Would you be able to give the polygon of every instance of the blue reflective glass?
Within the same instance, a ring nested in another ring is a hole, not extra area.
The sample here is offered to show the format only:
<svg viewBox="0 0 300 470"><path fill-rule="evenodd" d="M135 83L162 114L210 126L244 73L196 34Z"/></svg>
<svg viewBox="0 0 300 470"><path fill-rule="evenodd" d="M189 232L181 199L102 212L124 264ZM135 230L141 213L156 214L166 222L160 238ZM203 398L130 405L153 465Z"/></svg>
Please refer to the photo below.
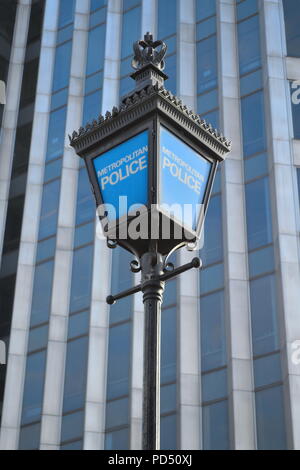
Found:
<svg viewBox="0 0 300 470"><path fill-rule="evenodd" d="M196 40L201 40L211 35L216 33L216 16L209 18L208 19L197 24L196 29Z"/></svg>
<svg viewBox="0 0 300 470"><path fill-rule="evenodd" d="M204 402L211 401L226 397L228 393L227 388L227 369L220 370L209 373L202 375L202 401Z"/></svg>
<svg viewBox="0 0 300 470"><path fill-rule="evenodd" d="M164 40L164 41L167 45L167 54L170 55L176 52L177 44L177 37L174 35L170 37Z"/></svg>
<svg viewBox="0 0 300 470"><path fill-rule="evenodd" d="M74 314L69 317L68 332L68 339L74 338L81 335L86 334L88 333L89 327L89 311L85 311L75 314Z"/></svg>
<svg viewBox="0 0 300 470"><path fill-rule="evenodd" d="M259 19L258 15L253 17L238 24L239 59L240 73L242 75L251 71L257 68L261 65L260 38L259 29Z"/></svg>
<svg viewBox="0 0 300 470"><path fill-rule="evenodd" d="M41 208L40 222L39 233L39 240L53 235L56 233L58 212L59 204L60 184L60 180L55 180L45 185L44 185Z"/></svg>
<svg viewBox="0 0 300 470"><path fill-rule="evenodd" d="M50 309L52 289L53 271L54 264L53 261L50 261L36 266L35 273L33 291L32 305L31 320L31 327L48 321Z"/></svg>
<svg viewBox="0 0 300 470"><path fill-rule="evenodd" d="M66 111L66 107L62 108L50 114L48 136L47 149L46 160L48 161L56 158L62 156L64 148L65 132Z"/></svg>
<svg viewBox="0 0 300 470"><path fill-rule="evenodd" d="M75 413L69 414L62 417L61 436L61 440L62 442L75 439L81 437L83 433L84 417L84 413L81 411Z"/></svg>
<svg viewBox="0 0 300 470"><path fill-rule="evenodd" d="M217 193L221 192L221 175L220 166L215 176L215 177L212 190L212 195L216 194Z"/></svg>
<svg viewBox="0 0 300 470"><path fill-rule="evenodd" d="M90 5L91 12L95 11L97 9L102 7L107 4L107 0L91 0L91 7Z"/></svg>
<svg viewBox="0 0 300 470"><path fill-rule="evenodd" d="M210 291L222 288L224 284L224 268L223 263L215 265L208 267L201 270L200 275L200 289L202 295Z"/></svg>
<svg viewBox="0 0 300 470"><path fill-rule="evenodd" d="M49 326L45 325L38 328L31 329L29 333L28 348L28 353L39 349L46 348L48 340L48 334Z"/></svg>
<svg viewBox="0 0 300 470"><path fill-rule="evenodd" d="M176 33L177 25L176 23L177 19L177 8L176 1L172 0L157 0L158 18L158 26L157 37L161 39Z"/></svg>
<svg viewBox="0 0 300 470"><path fill-rule="evenodd" d="M103 83L103 71L99 72L98 72L86 78L85 87L85 93L87 94L93 91L102 87Z"/></svg>
<svg viewBox="0 0 300 470"><path fill-rule="evenodd" d="M201 251L201 258L204 265L208 265L216 262L221 260L223 256L222 228L222 219L221 196L219 195L211 198L204 224L204 245Z"/></svg>
<svg viewBox="0 0 300 470"><path fill-rule="evenodd" d="M121 97L125 95L134 89L134 84L132 80L129 76L126 77L121 79L120 82L120 95Z"/></svg>
<svg viewBox="0 0 300 470"><path fill-rule="evenodd" d="M91 14L90 19L90 27L93 27L106 21L106 9L102 8L102 9L95 12Z"/></svg>
<svg viewBox="0 0 300 470"><path fill-rule="evenodd" d="M94 222L90 223L86 224L76 228L75 232L74 241L74 247L76 248L85 244L93 242L95 230Z"/></svg>
<svg viewBox="0 0 300 470"><path fill-rule="evenodd" d="M201 113L206 113L211 110L218 107L218 92L216 89L198 96L197 101L197 105L198 113L203 114Z"/></svg>
<svg viewBox="0 0 300 470"><path fill-rule="evenodd" d="M112 254L112 284L111 288L112 292L120 292L127 289L133 285L133 275L129 269L129 264L132 259L132 255L127 252L121 248L116 248ZM120 321L128 319L132 316L133 305L132 295L119 301L114 305L111 306L110 313L110 324Z"/></svg>
<svg viewBox="0 0 300 470"><path fill-rule="evenodd" d="M129 390L129 371L130 363L131 341L131 323L126 323L110 328L109 338L108 361L107 395L108 400L127 394Z"/></svg>
<svg viewBox="0 0 300 470"><path fill-rule="evenodd" d="M101 112L102 90L97 90L97 91L93 93L86 96L84 100L83 117L82 121L84 126L85 125L89 122L91 123L95 118L97 121L99 114L100 116Z"/></svg>
<svg viewBox="0 0 300 470"><path fill-rule="evenodd" d="M73 31L73 26L72 24L58 31L57 38L57 44L59 44L69 40L72 39Z"/></svg>
<svg viewBox="0 0 300 470"><path fill-rule="evenodd" d="M177 301L177 283L176 279L174 280L168 281L165 285L165 289L163 297L163 308L175 304Z"/></svg>
<svg viewBox="0 0 300 470"><path fill-rule="evenodd" d="M44 180L45 183L52 179L56 178L61 176L62 163L62 159L60 159L47 163L45 167Z"/></svg>
<svg viewBox="0 0 300 470"><path fill-rule="evenodd" d="M64 397L63 406L63 412L66 412L80 408L84 406L85 397L86 381L87 360L88 350L88 337L82 337L67 343L67 351L65 371ZM80 436L83 430L81 430L76 437Z"/></svg>
<svg viewBox="0 0 300 470"><path fill-rule="evenodd" d="M87 59L86 75L89 75L103 68L104 64L105 40L105 32L106 28L104 23L89 32Z"/></svg>
<svg viewBox="0 0 300 470"><path fill-rule="evenodd" d="M78 249L74 252L73 260L72 273L72 279L70 301L70 311L73 312L84 309L89 307L92 281L93 252L93 245L88 245L88 246Z"/></svg>
<svg viewBox="0 0 300 470"><path fill-rule="evenodd" d="M121 77L129 75L130 71L132 70L131 68L132 56L131 56L127 58L122 60L120 66L120 75ZM134 83L132 79L131 78L131 82Z"/></svg>
<svg viewBox="0 0 300 470"><path fill-rule="evenodd" d="M217 85L217 45L216 36L213 36L197 43L197 79L198 85L197 87L198 93L202 93L216 87Z"/></svg>
<svg viewBox="0 0 300 470"><path fill-rule="evenodd" d="M240 81L240 90L241 96L243 96L249 94L258 89L262 88L262 70L260 69L256 71L242 77Z"/></svg>
<svg viewBox="0 0 300 470"><path fill-rule="evenodd" d="M291 91L292 114L293 122L293 130L294 138L296 139L300 139L300 81L295 81L290 83Z"/></svg>
<svg viewBox="0 0 300 470"><path fill-rule="evenodd" d="M50 238L42 241L38 243L36 259L36 262L39 262L48 258L54 257L56 245L56 237L54 236Z"/></svg>
<svg viewBox="0 0 300 470"><path fill-rule="evenodd" d="M246 202L247 229L248 241L248 246L249 250L255 249L272 242L272 223L270 202L269 195L269 184L267 178L262 178L247 184L245 188Z"/></svg>
<svg viewBox="0 0 300 470"><path fill-rule="evenodd" d="M68 94L68 88L62 89L64 90L59 91L52 95L51 104L51 111L67 104Z"/></svg>
<svg viewBox="0 0 300 470"><path fill-rule="evenodd" d="M274 275L269 275L258 279L250 281L250 294L252 326L252 332L253 352L254 356L268 353L278 349L279 348L278 325L277 313L276 290L276 283Z"/></svg>
<svg viewBox="0 0 300 470"><path fill-rule="evenodd" d="M265 150L266 146L265 123L264 103L263 92L258 92L246 97L241 100L242 116L243 141L244 155L245 157Z"/></svg>
<svg viewBox="0 0 300 470"><path fill-rule="evenodd" d="M177 69L176 65L177 61L177 55L173 55L166 58L166 66L164 71L168 76L169 77L166 83L166 88L172 92L174 95L176 92L177 81L176 74Z"/></svg>
<svg viewBox="0 0 300 470"><path fill-rule="evenodd" d="M267 272L273 271L275 269L274 254L274 250L272 245L257 251L255 251L249 254L249 273L250 277L257 276Z"/></svg>
<svg viewBox="0 0 300 470"><path fill-rule="evenodd" d="M284 15L285 21L285 26L287 46L287 55L294 57L300 57L300 31L299 26L300 8L300 4L299 0L283 0Z"/></svg>
<svg viewBox="0 0 300 470"><path fill-rule="evenodd" d="M165 413L169 413L176 410L176 384L169 384L171 385L166 385L162 387L161 386L160 394L160 398L161 402L160 404L161 408L160 410L162 414Z"/></svg>
<svg viewBox="0 0 300 470"><path fill-rule="evenodd" d="M177 433L176 429L177 423L177 418L175 414L172 415L161 417L160 428L160 450L177 450Z"/></svg>
<svg viewBox="0 0 300 470"><path fill-rule="evenodd" d="M118 430L111 432L106 433L105 436L105 449L108 450L127 450L129 447L129 432L128 428L123 428L125 429Z"/></svg>
<svg viewBox="0 0 300 470"><path fill-rule="evenodd" d="M224 366L226 363L226 342L225 321L224 298L224 292L220 291L200 298L200 318L201 324L200 328L201 336L201 349L202 371L206 371L215 368Z"/></svg>
<svg viewBox="0 0 300 470"><path fill-rule="evenodd" d="M42 351L28 356L27 359L25 379L23 400L22 417L21 424L27 424L39 420L41 416L43 397L44 380L46 361L46 351Z"/></svg>
<svg viewBox="0 0 300 470"><path fill-rule="evenodd" d="M73 442L62 445L60 446L61 450L82 450L83 448L83 442L82 440L78 440L78 441Z"/></svg>
<svg viewBox="0 0 300 470"><path fill-rule="evenodd" d="M131 8L141 3L141 0L123 0L123 11L126 11Z"/></svg>
<svg viewBox="0 0 300 470"><path fill-rule="evenodd" d="M58 27L60 28L73 21L74 12L75 6L75 0L60 0L60 5L59 16Z"/></svg>
<svg viewBox="0 0 300 470"><path fill-rule="evenodd" d="M138 40L141 36L141 7L140 6L128 11L123 15L122 29L121 54L121 59L133 54L132 53L132 46L134 42Z"/></svg>
<svg viewBox="0 0 300 470"><path fill-rule="evenodd" d="M176 379L176 321L177 323L176 314L176 308L171 308L162 310L161 331L161 383L164 383L172 381Z"/></svg>
<svg viewBox="0 0 300 470"><path fill-rule="evenodd" d="M283 391L282 386L280 386L256 392L256 412L257 434L258 450L285 450L287 447L286 440L285 421L283 399Z"/></svg>
<svg viewBox="0 0 300 470"><path fill-rule="evenodd" d="M237 17L238 21L243 19L256 13L258 8L257 0L244 0L237 4Z"/></svg>
<svg viewBox="0 0 300 470"><path fill-rule="evenodd" d="M267 174L269 170L268 167L268 155L265 153L254 156L254 157L245 160L244 162L245 180L248 181Z"/></svg>
<svg viewBox="0 0 300 470"><path fill-rule="evenodd" d="M203 412L202 416L203 424L203 446L204 450L225 450L229 449L229 429L228 408L228 404L227 400L220 402L214 404L203 407Z"/></svg>
<svg viewBox="0 0 300 470"><path fill-rule="evenodd" d="M77 199L76 221L76 225L78 225L91 220L94 220L95 216L95 204L87 172L85 168L81 168L79 172L78 180Z"/></svg>
<svg viewBox="0 0 300 470"><path fill-rule="evenodd" d="M40 422L29 426L23 427L20 430L19 445L18 449L21 450L37 450L39 449L40 441L41 423Z"/></svg>
<svg viewBox="0 0 300 470"><path fill-rule="evenodd" d="M275 353L277 354L270 355L254 360L253 364L254 370L254 374L255 386L256 388L261 387L272 384L278 382L282 380L281 368L281 364L280 353Z"/></svg>
<svg viewBox="0 0 300 470"><path fill-rule="evenodd" d="M200 21L209 16L216 14L216 0L196 0L196 21Z"/></svg>
<svg viewBox="0 0 300 470"><path fill-rule="evenodd" d="M106 428L109 429L118 426L127 425L129 418L129 405L128 398L124 398L119 400L114 400L107 403L106 410Z"/></svg>
<svg viewBox="0 0 300 470"><path fill-rule="evenodd" d="M201 114L201 118L204 119L215 128L216 128L220 131L223 132L221 125L220 127L219 118L219 111L217 110L205 114Z"/></svg>
<svg viewBox="0 0 300 470"><path fill-rule="evenodd" d="M70 68L72 47L72 43L73 42L69 41L57 47L56 50L55 62L53 80L53 92L63 88L67 87L69 82Z"/></svg>

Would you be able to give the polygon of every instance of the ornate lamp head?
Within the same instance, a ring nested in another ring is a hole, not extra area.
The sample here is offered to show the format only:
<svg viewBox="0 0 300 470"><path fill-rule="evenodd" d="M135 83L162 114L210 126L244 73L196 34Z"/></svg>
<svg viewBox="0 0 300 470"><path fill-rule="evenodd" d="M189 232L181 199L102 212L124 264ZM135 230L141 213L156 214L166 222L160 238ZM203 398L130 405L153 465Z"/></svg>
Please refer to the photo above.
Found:
<svg viewBox="0 0 300 470"><path fill-rule="evenodd" d="M148 65L151 64L158 68L159 70L163 70L165 66L164 58L167 50L167 46L162 40L153 41L153 35L148 31L144 36L144 40L136 41L133 45L134 53L134 57L132 61L132 66L135 70L139 70ZM160 46L161 46L159 50L155 50Z"/></svg>

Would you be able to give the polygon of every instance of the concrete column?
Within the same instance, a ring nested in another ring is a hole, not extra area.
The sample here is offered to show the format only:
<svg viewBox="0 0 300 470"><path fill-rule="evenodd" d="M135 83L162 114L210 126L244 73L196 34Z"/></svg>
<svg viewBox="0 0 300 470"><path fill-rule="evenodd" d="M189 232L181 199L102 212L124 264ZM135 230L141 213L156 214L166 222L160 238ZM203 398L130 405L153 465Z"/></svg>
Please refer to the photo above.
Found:
<svg viewBox="0 0 300 470"><path fill-rule="evenodd" d="M41 436L40 449L45 450L54 450L59 448L65 371L65 355L66 357L69 307L69 299L71 283L73 251L73 239L76 209L77 189L77 183L79 160L69 145L68 134L72 134L73 130L80 127L82 119L82 107L84 92L86 59L89 21L89 8L90 0L77 0L75 7L73 41L67 109L66 128L64 151L62 169L55 258L51 309L50 316L43 406L41 424Z"/></svg>
<svg viewBox="0 0 300 470"><path fill-rule="evenodd" d="M266 93L266 103L268 146L271 159L270 178L274 215L273 219L276 261L278 268L278 278L279 296L282 300L279 304L279 320L282 338L281 342L285 399L285 406L287 418L288 446L292 449L300 449L300 366L293 362L293 347L300 338L299 308L300 302L300 277L299 266L300 262L298 229L299 223L296 218L299 213L297 205L299 204L296 194L296 176L293 164L293 147L291 139L292 132L290 116L291 102L285 62L285 37L282 4L280 0L267 0L261 2L263 47L264 80Z"/></svg>
<svg viewBox="0 0 300 470"><path fill-rule="evenodd" d="M235 0L219 0L218 5L218 39L220 90L220 111L222 126L225 135L232 140L233 144L231 152L223 165L222 184L223 221L224 239L224 255L226 322L228 353L228 384L230 419L230 428L231 448L238 449L255 449L255 412L252 370L252 350L247 259L247 245L243 163L242 156L241 128L238 73L236 28L235 19Z"/></svg>
<svg viewBox="0 0 300 470"><path fill-rule="evenodd" d="M94 262L89 337L88 368L87 374L86 411L84 429L84 450L95 450L104 449L105 427L106 393L108 348L109 326L109 309L105 299L110 293L111 263L111 253L106 244L106 239L104 239L99 221L97 219L94 252ZM122 10L122 0L109 0L107 8L107 18L105 48L102 114L119 103L119 78Z"/></svg>
<svg viewBox="0 0 300 470"><path fill-rule="evenodd" d="M4 105L4 109L2 125L0 137L0 256L2 252L8 201L15 144L16 129L19 111L19 105L22 82L28 30L29 24L31 5L31 0L20 0L17 8L13 39L10 60L6 89L6 105Z"/></svg>
<svg viewBox="0 0 300 470"><path fill-rule="evenodd" d="M0 445L0 449L18 449L18 444L24 382L26 365L28 332L29 328L31 311L31 302L35 265L35 257L39 226L39 216L43 189L44 169L44 163L47 143L48 125L52 84L52 74L54 66L56 37L56 28L59 4L58 0L47 0L45 10L37 89L33 123L32 138L30 153L22 230L20 243L19 256L11 330L4 399ZM21 4L18 8L18 16L25 17L25 11ZM31 12L28 9L26 16Z"/></svg>
<svg viewBox="0 0 300 470"><path fill-rule="evenodd" d="M199 449L201 445L200 380L200 336L199 313L199 270L193 269L179 276L178 281L177 332L178 349L177 362L178 390L177 395L178 417L178 427L177 436L179 449ZM196 56L195 33L195 6L193 0L180 0L178 6L179 10L178 31L178 60L177 65L178 87L177 94L190 109L196 109ZM196 254L190 253L185 249L181 249L177 258L180 265L189 262Z"/></svg>

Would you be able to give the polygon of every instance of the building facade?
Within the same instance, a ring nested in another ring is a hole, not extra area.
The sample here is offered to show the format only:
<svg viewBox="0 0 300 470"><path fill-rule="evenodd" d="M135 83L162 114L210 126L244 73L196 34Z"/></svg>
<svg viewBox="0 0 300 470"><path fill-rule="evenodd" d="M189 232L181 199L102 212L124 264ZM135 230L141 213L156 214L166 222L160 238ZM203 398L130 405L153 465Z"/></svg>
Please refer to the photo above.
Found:
<svg viewBox="0 0 300 470"><path fill-rule="evenodd" d="M161 415L161 448L170 449L300 449L300 121L300 1L291 0L0 0L0 80L6 81L6 103L0 110L0 341L6 348L6 360L0 366L0 449L141 449L142 405L143 307L140 294L108 307L105 296L129 287L139 279L129 269L130 256L120 249L110 250L97 234L99 229L85 167L69 145L68 134L112 107L135 85L131 77L132 43L149 31L168 44L165 72L170 76L165 85L188 105L233 140L233 150L218 171L204 229L204 247L199 251L204 265L200 273L193 269L167 284L162 314ZM192 254L182 249L175 258L177 264L186 262Z"/></svg>

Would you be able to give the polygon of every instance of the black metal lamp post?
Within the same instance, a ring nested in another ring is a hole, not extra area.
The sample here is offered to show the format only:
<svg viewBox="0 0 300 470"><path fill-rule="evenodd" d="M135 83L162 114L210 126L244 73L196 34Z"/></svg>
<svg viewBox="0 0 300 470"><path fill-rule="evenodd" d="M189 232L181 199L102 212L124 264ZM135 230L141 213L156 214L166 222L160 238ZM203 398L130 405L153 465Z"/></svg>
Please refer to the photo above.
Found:
<svg viewBox="0 0 300 470"><path fill-rule="evenodd" d="M231 147L231 143L215 129L186 107L181 100L165 89L164 82L168 77L164 73L164 58L167 47L162 41L154 41L151 34L147 33L142 41L135 42L132 65L136 70L131 76L136 82L135 90L122 98L119 106L73 133L70 142L80 157L84 158L108 248L115 248L118 244L136 256L131 263L131 271L141 273L141 284L116 295L107 296L109 305L124 297L142 291L145 310L143 405L143 449L154 450L159 449L160 407L159 393L160 387L160 340L161 308L165 281L191 268L200 268L201 261L195 257L192 262L178 268L168 261L169 255L182 246L192 249L199 237L203 224L218 163L224 160Z"/></svg>

